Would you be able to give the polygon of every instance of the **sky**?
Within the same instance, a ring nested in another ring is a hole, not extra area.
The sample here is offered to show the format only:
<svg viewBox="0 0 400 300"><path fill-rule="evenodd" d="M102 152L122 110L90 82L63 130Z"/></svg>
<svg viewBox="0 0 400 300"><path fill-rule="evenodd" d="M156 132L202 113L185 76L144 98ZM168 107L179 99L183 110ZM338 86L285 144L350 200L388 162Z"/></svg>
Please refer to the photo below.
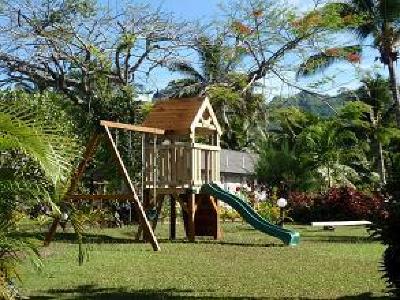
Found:
<svg viewBox="0 0 400 300"><path fill-rule="evenodd" d="M368 73L381 73L386 74L385 70L380 66L374 62L379 53L367 47L360 64L339 63L328 69L327 73L310 78L297 81L294 72L289 72L285 73L285 77L291 81L303 86L307 86L319 80L322 75L327 75L335 78L331 82L318 88L314 88L314 91L326 94L334 95L343 88L354 89L360 86L360 79ZM178 20L191 20L196 19L203 20L212 19L218 17L221 12L219 9L221 2L230 0L150 0L143 2L149 3L155 8L160 7L167 11L173 12ZM275 96L279 95L286 96L299 92L294 88L282 83L279 79L273 76L269 76L261 81L265 86L265 92L267 100L271 100ZM163 70L159 69L143 82L148 89L153 90L159 90L165 87L170 80L179 78L179 75ZM305 11L311 8L314 4L314 0L286 0L288 4L296 8L300 11ZM342 38L343 43L351 43L354 38L350 36ZM118 5L118 0L107 0L112 5Z"/></svg>

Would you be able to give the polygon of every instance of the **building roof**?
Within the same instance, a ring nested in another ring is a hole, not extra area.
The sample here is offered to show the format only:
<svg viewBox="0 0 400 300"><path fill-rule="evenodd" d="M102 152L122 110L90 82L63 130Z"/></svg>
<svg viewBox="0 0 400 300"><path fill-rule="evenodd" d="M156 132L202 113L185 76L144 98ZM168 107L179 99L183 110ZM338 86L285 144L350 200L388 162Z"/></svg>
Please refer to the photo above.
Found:
<svg viewBox="0 0 400 300"><path fill-rule="evenodd" d="M146 127L151 127L163 129L167 131L193 131L195 127L207 127L208 129L213 128L221 134L221 130L217 120L208 99L204 97L195 97L193 98L171 99L157 101L148 115L142 125Z"/></svg>
<svg viewBox="0 0 400 300"><path fill-rule="evenodd" d="M258 155L256 154L249 153L237 151L222 149L220 157L220 172L223 173L249 174L253 174L255 171L255 166L258 159Z"/></svg>
<svg viewBox="0 0 400 300"><path fill-rule="evenodd" d="M191 125L199 110L203 102L204 98L188 98L184 99L175 99L163 100L157 101L143 123L142 126L161 128L167 130L175 130L190 129Z"/></svg>

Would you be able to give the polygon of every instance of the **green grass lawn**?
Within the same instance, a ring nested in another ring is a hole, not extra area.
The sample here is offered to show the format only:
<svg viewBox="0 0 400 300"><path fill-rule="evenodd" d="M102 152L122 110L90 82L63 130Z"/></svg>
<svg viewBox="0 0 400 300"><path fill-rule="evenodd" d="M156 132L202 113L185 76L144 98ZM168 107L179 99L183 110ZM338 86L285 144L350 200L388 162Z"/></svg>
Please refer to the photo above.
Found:
<svg viewBox="0 0 400 300"><path fill-rule="evenodd" d="M77 265L77 246L71 242L72 234L59 234L49 248L43 249L44 267L40 273L34 272L27 262L22 271L23 278L22 287L24 293L34 299L189 299L193 298L210 299L389 299L384 294L385 285L379 270L379 263L384 247L378 243L370 241L365 228L339 228L332 232L306 226L294 226L296 230L300 231L302 239L298 247L283 247L280 241L253 230L249 226L239 223L224 223L223 228L223 241L202 240L193 244L182 241L170 242L166 240L168 229L167 225L158 226L157 234L161 241L161 252L153 252L150 245L132 243L132 228L112 229L90 232L86 240L90 242L89 260L82 266ZM177 235L183 237L182 227Z"/></svg>

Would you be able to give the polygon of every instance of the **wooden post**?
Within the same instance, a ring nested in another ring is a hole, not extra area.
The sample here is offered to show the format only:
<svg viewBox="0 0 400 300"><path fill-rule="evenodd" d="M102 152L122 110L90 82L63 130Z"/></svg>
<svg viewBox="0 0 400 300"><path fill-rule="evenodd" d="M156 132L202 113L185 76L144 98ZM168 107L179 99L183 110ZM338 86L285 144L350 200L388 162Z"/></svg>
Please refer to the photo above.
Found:
<svg viewBox="0 0 400 300"><path fill-rule="evenodd" d="M55 217L53 221L45 237L44 246L48 246L51 242L52 241L57 230L58 225L60 222L60 217Z"/></svg>
<svg viewBox="0 0 400 300"><path fill-rule="evenodd" d="M108 141L118 162L118 166L123 176L130 191L133 195L134 201L138 209L139 214L139 218L144 228L146 234L148 235L154 251L159 251L160 249L158 242L155 236L142 205L138 197L135 189L124 164L119 152L113 139L110 131L107 126L104 126L106 133L107 133Z"/></svg>
<svg viewBox="0 0 400 300"><path fill-rule="evenodd" d="M195 212L196 208L195 199L196 194L191 194L189 195L188 196L188 212L187 210L188 218L188 240L192 242L196 241L195 240Z"/></svg>
<svg viewBox="0 0 400 300"><path fill-rule="evenodd" d="M150 197L149 190L144 190L144 192L142 196L142 202L143 208L145 211L149 210L150 206ZM138 228L135 239L137 240L135 241L139 241L143 239L144 240L149 239L149 237L144 234L143 231L143 225L140 221Z"/></svg>
<svg viewBox="0 0 400 300"><path fill-rule="evenodd" d="M143 198L144 194L144 187L145 183L144 183L146 175L145 162L146 159L145 154L145 150L146 134L144 133L142 133L142 137L141 142L142 140L141 151L142 149L141 158L141 195Z"/></svg>
<svg viewBox="0 0 400 300"><path fill-rule="evenodd" d="M216 217L216 224L215 228L214 237L215 240L219 240L221 237L220 217L219 211L219 207L218 200L215 198L210 196L210 201L212 201L214 209L215 209Z"/></svg>
<svg viewBox="0 0 400 300"><path fill-rule="evenodd" d="M175 240L176 238L176 200L174 196L175 195L170 195L170 228L169 239L171 240Z"/></svg>
<svg viewBox="0 0 400 300"><path fill-rule="evenodd" d="M153 202L154 206L158 205L156 204L157 200L156 201L157 179L157 175L158 177L157 170L157 137L155 134L153 137L153 164L152 162L153 170Z"/></svg>
<svg viewBox="0 0 400 300"><path fill-rule="evenodd" d="M162 194L158 195L157 194L156 205L156 217L154 221L152 223L152 227L153 231L155 231L157 224L158 221L161 215L162 208L164 200L164 195Z"/></svg>

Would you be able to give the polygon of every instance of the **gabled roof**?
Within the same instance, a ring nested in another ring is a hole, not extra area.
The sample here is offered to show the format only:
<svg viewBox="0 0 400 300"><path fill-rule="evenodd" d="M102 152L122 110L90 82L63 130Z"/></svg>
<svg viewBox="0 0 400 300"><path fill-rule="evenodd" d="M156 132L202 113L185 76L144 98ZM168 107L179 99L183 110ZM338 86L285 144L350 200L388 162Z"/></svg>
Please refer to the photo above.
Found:
<svg viewBox="0 0 400 300"><path fill-rule="evenodd" d="M163 129L167 131L175 131L180 132L184 131L193 132L194 129L199 127L208 128L213 128L221 134L221 130L210 103L208 99L203 97L197 97L193 98L171 99L157 101L148 115L142 125L148 127L153 127ZM206 111L207 113L208 119L202 119Z"/></svg>
<svg viewBox="0 0 400 300"><path fill-rule="evenodd" d="M220 156L220 172L223 173L247 174L253 174L255 171L255 166L258 160L258 155L256 154L238 151L223 149L222 148Z"/></svg>

